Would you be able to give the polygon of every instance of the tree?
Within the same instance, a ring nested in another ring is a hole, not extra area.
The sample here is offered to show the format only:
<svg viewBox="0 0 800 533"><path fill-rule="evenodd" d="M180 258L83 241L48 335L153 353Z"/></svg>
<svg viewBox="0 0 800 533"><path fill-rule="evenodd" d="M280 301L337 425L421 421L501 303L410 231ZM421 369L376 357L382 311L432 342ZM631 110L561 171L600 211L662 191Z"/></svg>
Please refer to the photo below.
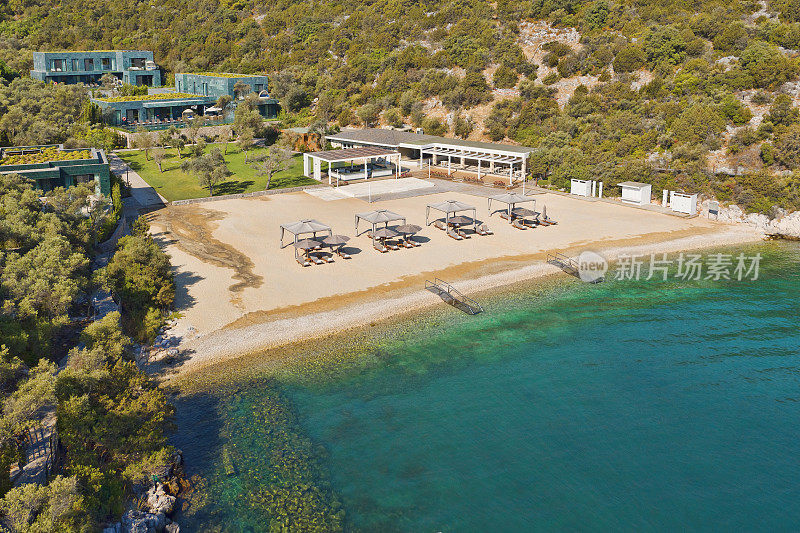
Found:
<svg viewBox="0 0 800 533"><path fill-rule="evenodd" d="M218 132L218 139L223 143L224 147L224 154L227 155L228 145L230 143L233 136L233 128L229 125L222 125L217 128Z"/></svg>
<svg viewBox="0 0 800 533"><path fill-rule="evenodd" d="M134 139L134 146L139 149L144 150L146 160L149 160L149 151L154 147L155 143L152 134L143 129L138 129Z"/></svg>
<svg viewBox="0 0 800 533"><path fill-rule="evenodd" d="M468 138L474 128L474 123L469 116L465 117L460 114L456 115L454 122L454 131L455 135L463 139Z"/></svg>
<svg viewBox="0 0 800 533"><path fill-rule="evenodd" d="M775 125L783 125L787 126L797 122L800 115L797 108L794 107L792 98L785 94L779 94L774 100L767 115L766 114L765 120L770 122Z"/></svg>
<svg viewBox="0 0 800 533"><path fill-rule="evenodd" d="M384 113L384 119L386 123L396 128L399 128L403 126L403 121L401 116L399 112L396 108L391 108Z"/></svg>
<svg viewBox="0 0 800 533"><path fill-rule="evenodd" d="M659 63L676 64L682 63L686 56L686 43L680 31L676 28L672 26L656 26L649 30L644 39L644 51L652 66L658 65Z"/></svg>
<svg viewBox="0 0 800 533"><path fill-rule="evenodd" d="M357 113L358 117L366 127L372 127L378 122L379 116L381 110L379 105L371 102L360 107Z"/></svg>
<svg viewBox="0 0 800 533"><path fill-rule="evenodd" d="M116 91L119 79L113 74L107 72L102 75L100 79L100 85L105 89L111 91Z"/></svg>
<svg viewBox="0 0 800 533"><path fill-rule="evenodd" d="M740 62L742 68L751 76L755 87L774 88L796 76L797 70L796 64L788 59L775 45L761 41L752 41L741 54Z"/></svg>
<svg viewBox="0 0 800 533"><path fill-rule="evenodd" d="M216 105L221 110L220 113L224 120L227 113L229 107L233 100L232 95L224 94L217 98Z"/></svg>
<svg viewBox="0 0 800 533"><path fill-rule="evenodd" d="M511 88L516 86L519 78L516 72L512 69L505 65L501 65L495 72L493 76L493 83L496 88Z"/></svg>
<svg viewBox="0 0 800 533"><path fill-rule="evenodd" d="M795 169L800 168L800 126L794 124L784 132L776 137L773 147L774 158L788 169Z"/></svg>
<svg viewBox="0 0 800 533"><path fill-rule="evenodd" d="M266 176L267 180L265 190L270 188L272 178L275 174L288 168L292 161L292 155L290 151L275 145L271 145L268 149L255 157L251 166L256 172L257 176Z"/></svg>
<svg viewBox="0 0 800 533"><path fill-rule="evenodd" d="M196 156L184 162L181 167L185 171L196 176L201 186L205 187L209 189L210 196L213 196L213 189L215 185L223 181L230 173L227 168L222 152L218 147L213 147L208 153Z"/></svg>
<svg viewBox="0 0 800 533"><path fill-rule="evenodd" d="M153 158L155 162L158 167L159 171L163 173L162 163L166 157L166 153L164 149L160 148L156 148L153 152Z"/></svg>
<svg viewBox="0 0 800 533"><path fill-rule="evenodd" d="M237 141L237 144L242 151L245 152L245 162L249 161L248 160L248 154L249 150L253 147L254 141L254 137L253 132L250 128L245 128L240 131Z"/></svg>
<svg viewBox="0 0 800 533"><path fill-rule="evenodd" d="M422 126L423 130L426 135L432 135L439 136L444 134L447 130L446 126L438 119L434 117L428 117L423 120Z"/></svg>
<svg viewBox="0 0 800 533"><path fill-rule="evenodd" d="M620 73L633 72L643 67L647 58L641 47L636 45L629 45L618 52L613 62L614 71Z"/></svg>
<svg viewBox="0 0 800 533"><path fill-rule="evenodd" d="M234 93L237 99L242 99L251 92L251 86L245 83L241 80L238 80L234 85Z"/></svg>

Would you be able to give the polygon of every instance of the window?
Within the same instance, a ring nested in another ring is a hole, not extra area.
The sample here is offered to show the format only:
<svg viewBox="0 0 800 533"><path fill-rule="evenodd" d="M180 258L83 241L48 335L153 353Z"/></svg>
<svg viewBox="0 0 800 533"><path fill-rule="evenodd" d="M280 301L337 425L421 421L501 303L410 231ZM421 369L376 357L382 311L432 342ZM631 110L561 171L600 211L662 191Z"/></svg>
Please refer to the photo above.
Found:
<svg viewBox="0 0 800 533"><path fill-rule="evenodd" d="M94 60L91 58L87 58L85 59L84 60L84 70L87 71L91 71L95 70L94 67Z"/></svg>
<svg viewBox="0 0 800 533"><path fill-rule="evenodd" d="M53 65L52 70L55 71L59 72L64 71L65 65L65 61L62 59L54 59L53 61Z"/></svg>
<svg viewBox="0 0 800 533"><path fill-rule="evenodd" d="M95 176L92 174L82 174L80 175L74 175L73 178L73 183L75 184L88 183L94 180Z"/></svg>
<svg viewBox="0 0 800 533"><path fill-rule="evenodd" d="M254 87L254 89L256 93L260 93L261 92L263 88L263 84L255 84Z"/></svg>
<svg viewBox="0 0 800 533"><path fill-rule="evenodd" d="M111 70L111 58L102 58L101 63L102 61L102 70Z"/></svg>
<svg viewBox="0 0 800 533"><path fill-rule="evenodd" d="M145 65L145 58L131 58L131 67L139 69L144 69Z"/></svg>
<svg viewBox="0 0 800 533"><path fill-rule="evenodd" d="M71 70L73 71L77 71L81 70L80 67L80 61L77 59L72 59L71 62Z"/></svg>

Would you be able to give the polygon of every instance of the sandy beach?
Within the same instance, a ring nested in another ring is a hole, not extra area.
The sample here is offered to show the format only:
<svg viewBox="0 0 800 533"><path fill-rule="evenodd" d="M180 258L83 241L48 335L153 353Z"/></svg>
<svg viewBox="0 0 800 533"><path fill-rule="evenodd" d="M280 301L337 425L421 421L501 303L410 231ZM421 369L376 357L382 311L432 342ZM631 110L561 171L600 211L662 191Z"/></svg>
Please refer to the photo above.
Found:
<svg viewBox="0 0 800 533"><path fill-rule="evenodd" d="M572 256L589 249L604 254L610 261L619 255L672 252L762 240L763 234L745 226L725 224L697 217L683 218L609 202L592 202L553 193L537 194L536 210L545 206L558 225L519 231L496 215L489 217L485 198L461 192L447 192L370 203L353 197L328 201L304 192L169 207L151 215L152 231L171 257L176 273L177 293L176 308L182 315L169 334L181 339L180 349L189 355L178 371L182 374L222 360L315 337L320 337L433 305L445 305L439 297L424 289L425 280L440 277L467 294L561 272L545 260L547 253L558 251ZM486 221L495 234L456 241L432 226L424 227L418 237L423 246L381 254L373 249L367 235L354 237L354 213L387 208L407 217L408 223L425 226L425 205L452 199L476 206L478 219ZM331 226L334 233L351 236L347 249L353 259L303 268L295 261L293 247L279 248L280 224L313 217Z"/></svg>

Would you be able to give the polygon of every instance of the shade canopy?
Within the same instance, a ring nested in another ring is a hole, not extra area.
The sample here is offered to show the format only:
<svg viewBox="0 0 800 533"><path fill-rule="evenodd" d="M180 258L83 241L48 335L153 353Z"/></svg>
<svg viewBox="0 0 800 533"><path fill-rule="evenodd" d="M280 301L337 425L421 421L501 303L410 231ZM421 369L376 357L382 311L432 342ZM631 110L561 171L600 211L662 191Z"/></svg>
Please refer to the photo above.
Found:
<svg viewBox="0 0 800 533"><path fill-rule="evenodd" d="M320 241L313 239L302 239L294 243L294 246L299 249L310 250L319 247L321 243Z"/></svg>
<svg viewBox="0 0 800 533"><path fill-rule="evenodd" d="M431 209L445 213L445 221L448 223L452 215L460 212L471 211L473 215L472 219L474 224L477 225L476 214L476 209L474 206L455 200L448 200L446 201L427 205L426 210L426 225L430 225L429 216Z"/></svg>
<svg viewBox="0 0 800 533"><path fill-rule="evenodd" d="M325 238L321 241L326 245L333 246L342 245L348 242L351 239L347 236L343 235L332 235Z"/></svg>
<svg viewBox="0 0 800 533"><path fill-rule="evenodd" d="M471 223L473 220L472 218L461 215L457 215L449 218L449 222L453 224L459 224L457 225L467 224Z"/></svg>
<svg viewBox="0 0 800 533"><path fill-rule="evenodd" d="M358 226L360 221L363 221L370 225L373 232L373 241L374 239L377 226L383 224L384 227L387 227L389 222L399 221L406 222L406 218L404 216L389 210L384 209L355 214L355 228L356 236L358 236Z"/></svg>
<svg viewBox="0 0 800 533"><path fill-rule="evenodd" d="M516 208L512 210L512 213L518 216L525 217L529 217L537 215L538 213L532 210L525 208Z"/></svg>
<svg viewBox="0 0 800 533"><path fill-rule="evenodd" d="M488 210L490 215L492 214L491 207L493 201L505 204L507 205L507 211L510 213L513 208L516 204L528 202L535 202L537 199L511 192L510 192L488 197Z"/></svg>
<svg viewBox="0 0 800 533"><path fill-rule="evenodd" d="M377 238L390 238L398 236L399 234L398 232L390 228L381 228L373 232L373 236Z"/></svg>
<svg viewBox="0 0 800 533"><path fill-rule="evenodd" d="M326 233L330 236L332 233L330 226L313 219L305 219L300 221L283 224L280 225L281 231L281 248L285 247L283 241L285 233L287 232L294 235L294 242L297 242L300 235L310 234L315 237L317 233Z"/></svg>
<svg viewBox="0 0 800 533"><path fill-rule="evenodd" d="M396 231L403 234L414 234L422 230L420 226L413 224L405 224L391 228Z"/></svg>

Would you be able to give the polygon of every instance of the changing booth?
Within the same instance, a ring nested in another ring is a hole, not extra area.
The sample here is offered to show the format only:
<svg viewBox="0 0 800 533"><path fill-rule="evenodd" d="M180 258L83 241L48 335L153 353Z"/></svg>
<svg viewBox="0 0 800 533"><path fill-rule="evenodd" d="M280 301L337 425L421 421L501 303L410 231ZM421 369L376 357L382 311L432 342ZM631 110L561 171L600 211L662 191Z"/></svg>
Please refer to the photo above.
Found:
<svg viewBox="0 0 800 533"><path fill-rule="evenodd" d="M591 186L592 182L589 180L571 179L571 187L570 194L588 197L592 196L591 191Z"/></svg>
<svg viewBox="0 0 800 533"><path fill-rule="evenodd" d="M693 215L697 214L697 194L688 194L671 191L670 196L670 205L673 211Z"/></svg>
<svg viewBox="0 0 800 533"><path fill-rule="evenodd" d="M618 185L622 188L622 201L630 204L639 205L647 205L651 203L651 191L652 185L638 182L623 182Z"/></svg>

